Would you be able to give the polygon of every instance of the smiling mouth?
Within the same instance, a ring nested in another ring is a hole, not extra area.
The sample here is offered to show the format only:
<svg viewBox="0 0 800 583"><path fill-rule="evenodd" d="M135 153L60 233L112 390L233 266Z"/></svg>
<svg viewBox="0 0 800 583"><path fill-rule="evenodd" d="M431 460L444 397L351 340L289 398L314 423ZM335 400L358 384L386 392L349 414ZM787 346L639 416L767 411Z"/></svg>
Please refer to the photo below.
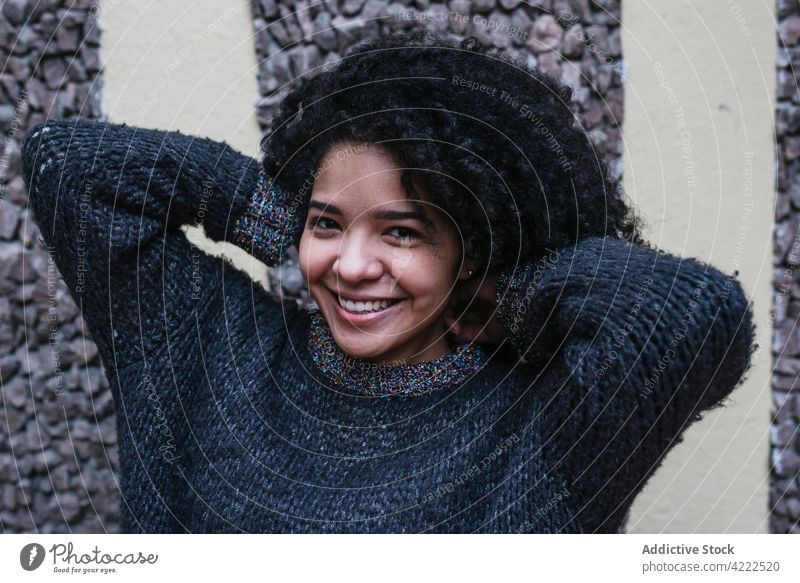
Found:
<svg viewBox="0 0 800 583"><path fill-rule="evenodd" d="M366 302L346 300L338 296L337 300L339 304L345 311L356 314L362 314L382 311L394 305L400 301L399 299L392 299L376 301L366 301Z"/></svg>
<svg viewBox="0 0 800 583"><path fill-rule="evenodd" d="M326 291L331 295L334 301L338 303L338 307L345 313L357 315L363 315L382 312L392 307L401 302L407 298L391 298L375 301L355 301L341 297L337 292L330 288L325 287Z"/></svg>

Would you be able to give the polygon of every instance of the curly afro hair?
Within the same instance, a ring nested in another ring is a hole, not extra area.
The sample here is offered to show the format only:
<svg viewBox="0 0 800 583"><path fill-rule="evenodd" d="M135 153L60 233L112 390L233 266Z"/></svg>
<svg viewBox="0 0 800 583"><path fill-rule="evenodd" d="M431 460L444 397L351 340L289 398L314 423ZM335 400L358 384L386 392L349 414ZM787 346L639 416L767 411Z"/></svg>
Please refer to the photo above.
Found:
<svg viewBox="0 0 800 583"><path fill-rule="evenodd" d="M379 144L403 170L401 182L413 205L424 211L418 200L432 203L453 221L461 236L464 256L477 261L480 268L495 272L544 255L546 250L564 246L588 236L613 236L642 244L638 217L626 203L619 184L609 176L607 161L600 155L570 109L571 89L514 56L503 55L470 37L462 41L434 36L423 29L410 33L398 32L354 45L345 57L313 76L301 78L282 101L280 109L262 143L264 169L284 191L309 198L314 176L327 150L336 143Z"/></svg>

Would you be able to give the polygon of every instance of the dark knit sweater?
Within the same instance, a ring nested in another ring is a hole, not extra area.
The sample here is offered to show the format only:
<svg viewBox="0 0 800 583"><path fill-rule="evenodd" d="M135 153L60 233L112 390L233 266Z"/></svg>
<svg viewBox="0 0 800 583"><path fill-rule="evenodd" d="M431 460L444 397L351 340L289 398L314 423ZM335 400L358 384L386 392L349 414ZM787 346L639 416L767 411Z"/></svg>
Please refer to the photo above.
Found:
<svg viewBox="0 0 800 583"><path fill-rule="evenodd" d="M754 336L751 309L738 281L708 265L611 238L588 238L498 278L501 321L525 358L516 364L493 358L469 381L423 395L369 398L331 388L308 357L309 315L290 300L278 300L225 260L209 256L189 243L179 226L200 223L211 240L231 240L234 223L246 210L260 164L219 142L180 134L89 121L63 120L34 126L24 146L23 167L37 224L99 347L116 403L121 474L123 529L128 532L618 532L635 497L688 425L729 396L749 366Z"/></svg>

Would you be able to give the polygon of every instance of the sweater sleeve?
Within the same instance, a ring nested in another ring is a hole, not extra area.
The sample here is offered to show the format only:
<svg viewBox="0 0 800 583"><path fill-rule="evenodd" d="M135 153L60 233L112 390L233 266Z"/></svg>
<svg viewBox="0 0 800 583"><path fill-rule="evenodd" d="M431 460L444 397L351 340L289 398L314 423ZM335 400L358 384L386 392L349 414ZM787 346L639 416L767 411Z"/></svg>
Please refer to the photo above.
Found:
<svg viewBox="0 0 800 583"><path fill-rule="evenodd" d="M72 120L48 120L32 128L23 146L23 173L29 190L29 202L42 236L72 294L86 318L106 365L121 368L141 357L148 342L158 344L160 336L153 333L152 327L172 328L191 323L202 308L201 294L215 286L221 262L190 245L179 228L183 225L203 226L206 235L214 241L237 240L237 226L252 202L259 178L259 163L218 141L176 133L94 121Z"/></svg>
<svg viewBox="0 0 800 583"><path fill-rule="evenodd" d="M681 433L707 409L720 406L750 367L754 336L751 307L739 283L711 266L616 239L595 237L582 240L575 245L551 251L548 256L497 277L498 314L513 344L532 364L522 366L530 375L541 406L532 422L542 430L544 448L554 468L570 477L569 491L575 504L573 519L605 531L607 525L619 524L632 501L672 447L682 440Z"/></svg>

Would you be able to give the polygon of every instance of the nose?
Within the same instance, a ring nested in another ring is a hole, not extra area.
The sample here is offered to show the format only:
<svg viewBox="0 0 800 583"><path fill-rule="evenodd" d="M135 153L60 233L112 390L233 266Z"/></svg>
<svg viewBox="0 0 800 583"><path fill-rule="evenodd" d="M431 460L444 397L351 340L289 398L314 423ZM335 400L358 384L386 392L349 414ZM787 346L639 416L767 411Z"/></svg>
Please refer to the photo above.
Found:
<svg viewBox="0 0 800 583"><path fill-rule="evenodd" d="M336 277L349 283L356 283L363 280L379 279L384 271L383 261L370 250L370 246L365 239L353 233L345 235L342 239L337 257L332 269Z"/></svg>

